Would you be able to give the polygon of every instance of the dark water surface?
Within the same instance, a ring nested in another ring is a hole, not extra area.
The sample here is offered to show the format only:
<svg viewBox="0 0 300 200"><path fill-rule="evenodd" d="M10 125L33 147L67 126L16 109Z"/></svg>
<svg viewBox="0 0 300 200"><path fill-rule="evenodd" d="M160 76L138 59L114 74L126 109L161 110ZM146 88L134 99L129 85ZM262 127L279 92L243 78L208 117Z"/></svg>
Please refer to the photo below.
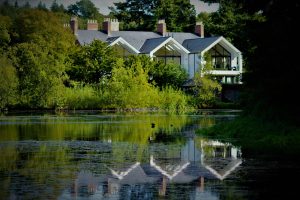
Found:
<svg viewBox="0 0 300 200"><path fill-rule="evenodd" d="M26 114L0 117L0 199L181 199L293 199L299 190L297 184L292 183L300 173L300 168L296 159L277 158L273 155L258 157L244 156L242 151L243 147L235 146L230 142L224 142L195 136L194 131L200 128L212 126L222 121L234 119L239 113L229 110L221 111L204 111L196 114L184 115L169 115L160 113L142 114L114 114L80 113L59 115L51 114Z"/></svg>

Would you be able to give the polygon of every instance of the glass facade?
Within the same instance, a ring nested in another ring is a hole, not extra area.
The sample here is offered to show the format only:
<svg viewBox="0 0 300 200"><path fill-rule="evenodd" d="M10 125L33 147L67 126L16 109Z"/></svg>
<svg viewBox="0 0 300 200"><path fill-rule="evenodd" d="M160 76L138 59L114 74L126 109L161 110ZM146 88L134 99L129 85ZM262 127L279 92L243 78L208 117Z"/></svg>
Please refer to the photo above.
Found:
<svg viewBox="0 0 300 200"><path fill-rule="evenodd" d="M218 44L208 51L211 56L212 62L212 63L214 70L232 70L231 65L231 56L230 52L229 52L224 48L220 45Z"/></svg>
<svg viewBox="0 0 300 200"><path fill-rule="evenodd" d="M134 54L131 52L121 44L119 43L118 43L116 44L112 47L114 49L118 56L123 57L129 57L127 56Z"/></svg>
<svg viewBox="0 0 300 200"><path fill-rule="evenodd" d="M154 53L154 59L163 61L165 64L170 63L175 63L180 65L181 63L181 55L179 51L178 50L177 51L175 46L167 44Z"/></svg>

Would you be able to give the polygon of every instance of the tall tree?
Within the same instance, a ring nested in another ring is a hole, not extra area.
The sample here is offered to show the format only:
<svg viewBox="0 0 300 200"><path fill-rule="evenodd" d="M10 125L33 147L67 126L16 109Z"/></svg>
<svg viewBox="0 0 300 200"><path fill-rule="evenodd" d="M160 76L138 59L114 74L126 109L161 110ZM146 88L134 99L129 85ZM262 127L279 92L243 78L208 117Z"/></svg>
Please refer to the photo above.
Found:
<svg viewBox="0 0 300 200"><path fill-rule="evenodd" d="M153 29L154 24L156 23L153 18L155 6L156 6L156 0L125 0L127 1L123 2L114 3L115 7L110 7L112 15L124 23L123 28L128 30L129 29L138 29L142 30Z"/></svg>
<svg viewBox="0 0 300 200"><path fill-rule="evenodd" d="M193 5L191 5L189 0L132 0L128 0L125 2L115 3L116 8L109 8L112 10L112 14L121 21L123 21L125 25L124 26L125 29L148 30L155 30L155 25L159 19L165 19L167 24L167 29L170 31L192 31L195 23L195 9Z"/></svg>
<svg viewBox="0 0 300 200"><path fill-rule="evenodd" d="M65 8L63 4L61 4L59 5L56 0L54 0L51 5L50 10L53 12L65 12Z"/></svg>
<svg viewBox="0 0 300 200"><path fill-rule="evenodd" d="M19 1L15 1L14 6L16 8L18 8L19 7L18 2Z"/></svg>
<svg viewBox="0 0 300 200"><path fill-rule="evenodd" d="M14 21L14 28L19 39L13 41L13 46L9 50L9 57L12 61L14 67L16 68L19 80L19 92L21 96L22 104L32 108L38 108L36 107L47 108L53 106L59 97L63 87L63 82L66 77L65 74L65 69L67 65L68 54L74 46L74 37L72 33L64 27L59 18L53 13L35 9L23 9Z"/></svg>
<svg viewBox="0 0 300 200"><path fill-rule="evenodd" d="M77 2L75 3L77 4L72 4L68 6L68 12L71 14L82 17L88 19L95 19L99 18L100 14L98 11L98 8L89 0L81 0Z"/></svg>
<svg viewBox="0 0 300 200"><path fill-rule="evenodd" d="M23 8L27 8L25 9L30 8L31 8L31 6L29 2L28 1L24 4Z"/></svg>
<svg viewBox="0 0 300 200"><path fill-rule="evenodd" d="M165 19L167 25L167 29L170 31L175 31L179 32L184 31L194 31L193 29L195 24L196 18L196 12L194 7L190 2L189 0L158 0L157 5L155 11L155 15L156 19Z"/></svg>
<svg viewBox="0 0 300 200"><path fill-rule="evenodd" d="M37 7L38 9L43 10L48 10L45 4L46 3L43 3L40 1Z"/></svg>
<svg viewBox="0 0 300 200"><path fill-rule="evenodd" d="M62 23L56 14L35 9L30 10L23 10L18 16L14 23L17 34L19 38L18 42L26 42L30 43L30 42L39 44L52 49L54 54L55 52L58 56L62 52L67 52L69 48L73 45L74 41L74 37L71 32L64 28Z"/></svg>

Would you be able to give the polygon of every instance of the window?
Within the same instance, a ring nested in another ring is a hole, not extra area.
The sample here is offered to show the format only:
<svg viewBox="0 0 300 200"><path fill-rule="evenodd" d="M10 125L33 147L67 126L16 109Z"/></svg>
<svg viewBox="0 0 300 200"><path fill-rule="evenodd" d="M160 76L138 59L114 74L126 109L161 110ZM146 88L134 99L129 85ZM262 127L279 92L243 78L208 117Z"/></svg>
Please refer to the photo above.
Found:
<svg viewBox="0 0 300 200"><path fill-rule="evenodd" d="M117 55L121 57L129 57L127 56L132 55L132 53L126 48L122 45L120 43L116 43L113 47L113 48L116 52Z"/></svg>
<svg viewBox="0 0 300 200"><path fill-rule="evenodd" d="M156 60L160 60L164 61L165 64L170 63L175 63L180 65L181 63L181 56L180 52L177 51L175 46L174 46L170 44L167 44L154 53L154 56Z"/></svg>
<svg viewBox="0 0 300 200"><path fill-rule="evenodd" d="M220 45L218 44L215 46L210 50L209 49L209 53L211 56L213 68L217 70L231 70L231 56L230 52L229 52L224 48Z"/></svg>

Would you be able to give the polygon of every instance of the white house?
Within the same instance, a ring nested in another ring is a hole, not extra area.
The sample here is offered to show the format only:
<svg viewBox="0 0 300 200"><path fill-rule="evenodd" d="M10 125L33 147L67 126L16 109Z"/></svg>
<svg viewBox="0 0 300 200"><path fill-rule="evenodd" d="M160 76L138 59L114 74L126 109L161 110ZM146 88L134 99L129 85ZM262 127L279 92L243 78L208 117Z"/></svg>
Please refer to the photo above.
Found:
<svg viewBox="0 0 300 200"><path fill-rule="evenodd" d="M111 46L116 49L121 56L126 56L134 54L144 54L149 56L154 59L161 60L167 63L171 61L179 64L188 72L190 80L195 74L205 63L204 57L205 53L210 54L211 61L213 65L213 69L210 73L216 77L221 83L232 84L239 84L243 69L242 68L242 53L222 36L214 37L204 37L204 27L202 23L196 23L195 28L195 33L175 32L167 32L167 27L164 20L159 20L157 26L157 32L135 31L119 31L119 22L116 20L106 19L103 23L103 30L99 31L97 21L93 20L89 20L87 26L87 30L78 30L78 23L76 18L72 18L70 24L72 31L76 35L78 43L81 45L85 45L89 44L96 39L106 42Z"/></svg>

